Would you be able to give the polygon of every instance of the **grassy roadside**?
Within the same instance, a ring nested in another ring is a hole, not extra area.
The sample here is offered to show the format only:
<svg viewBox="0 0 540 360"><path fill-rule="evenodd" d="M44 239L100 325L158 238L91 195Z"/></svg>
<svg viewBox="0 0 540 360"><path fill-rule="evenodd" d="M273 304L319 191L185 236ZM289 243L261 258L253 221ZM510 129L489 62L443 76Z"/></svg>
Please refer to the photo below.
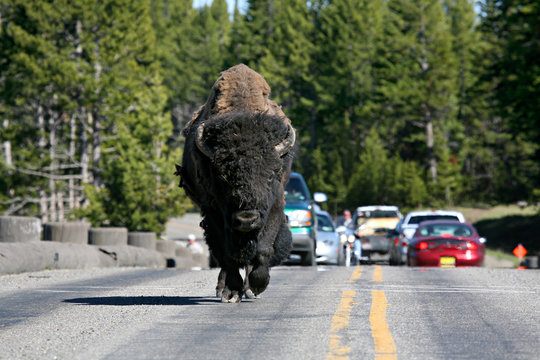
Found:
<svg viewBox="0 0 540 360"><path fill-rule="evenodd" d="M490 250L488 247L486 250L486 256L490 256L501 262L501 263L505 263L512 264L511 268L517 268L520 264L520 262L518 258L513 255L505 253L499 250Z"/></svg>
<svg viewBox="0 0 540 360"><path fill-rule="evenodd" d="M520 242L527 250L529 255L540 255L540 213L537 207L530 206L523 209L515 205L499 206L489 208L469 208L459 207L455 209L460 211L465 215L466 219L476 227L480 235L487 239L486 247L491 255L502 258L506 255L510 261L517 259L512 255L512 251Z"/></svg>

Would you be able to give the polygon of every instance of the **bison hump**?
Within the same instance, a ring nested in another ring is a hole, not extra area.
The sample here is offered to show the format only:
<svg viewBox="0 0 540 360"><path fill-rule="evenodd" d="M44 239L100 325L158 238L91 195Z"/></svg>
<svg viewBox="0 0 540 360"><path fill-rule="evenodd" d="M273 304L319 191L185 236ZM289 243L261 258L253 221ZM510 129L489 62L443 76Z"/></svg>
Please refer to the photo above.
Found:
<svg viewBox="0 0 540 360"><path fill-rule="evenodd" d="M214 89L217 93L216 102L212 113L221 114L233 111L246 110L257 112L263 112L268 110L268 99L270 92L270 88L262 76L243 64L239 64L221 73L220 78L215 82Z"/></svg>
<svg viewBox="0 0 540 360"><path fill-rule="evenodd" d="M222 115L231 112L240 112L244 111L265 113L278 116L284 119L286 123L290 124L290 120L285 115L279 105L269 98L270 92L270 87L261 75L244 64L238 64L222 72L212 88L206 102L195 114L184 130L185 137L191 130L193 125L217 115Z"/></svg>

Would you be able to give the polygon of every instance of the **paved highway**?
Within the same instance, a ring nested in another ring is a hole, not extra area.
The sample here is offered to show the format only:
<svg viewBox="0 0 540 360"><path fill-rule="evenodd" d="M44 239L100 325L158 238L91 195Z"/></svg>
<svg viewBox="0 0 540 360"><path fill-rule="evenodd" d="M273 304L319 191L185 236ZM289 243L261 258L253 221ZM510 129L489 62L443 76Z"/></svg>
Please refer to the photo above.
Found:
<svg viewBox="0 0 540 360"><path fill-rule="evenodd" d="M163 270L126 268L82 270L61 270L0 276L0 359L296 359L535 359L540 353L540 271L484 268L454 269L427 269L367 265L351 268L327 266L312 267L283 266L272 269L270 286L260 299L243 301L239 304L223 304L213 297L217 270Z"/></svg>

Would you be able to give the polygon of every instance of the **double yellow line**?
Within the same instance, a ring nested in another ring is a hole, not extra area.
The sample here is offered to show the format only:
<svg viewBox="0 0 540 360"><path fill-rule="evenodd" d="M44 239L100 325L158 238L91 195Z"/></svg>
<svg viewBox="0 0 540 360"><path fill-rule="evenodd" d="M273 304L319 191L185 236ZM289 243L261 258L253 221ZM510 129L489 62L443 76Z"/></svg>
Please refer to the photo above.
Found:
<svg viewBox="0 0 540 360"><path fill-rule="evenodd" d="M396 347L386 319L386 307L389 305L383 290L372 290L372 302L370 316L370 324L375 347L375 360L386 360L397 359ZM347 290L342 292L342 297L339 305L333 317L330 332L330 342L327 360L334 359L349 359L351 348L343 341L344 335L348 328L350 315L354 305L357 305L353 301L357 291ZM374 266L372 282L382 282L382 270L381 266ZM362 267L356 267L350 278L347 282L355 282L361 278L362 274Z"/></svg>

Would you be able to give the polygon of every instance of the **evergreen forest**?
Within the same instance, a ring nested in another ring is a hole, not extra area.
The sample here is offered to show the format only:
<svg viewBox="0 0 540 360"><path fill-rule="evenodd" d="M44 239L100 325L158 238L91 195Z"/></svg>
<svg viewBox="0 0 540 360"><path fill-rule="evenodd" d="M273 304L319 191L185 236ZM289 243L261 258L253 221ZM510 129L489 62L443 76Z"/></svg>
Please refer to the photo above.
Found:
<svg viewBox="0 0 540 360"><path fill-rule="evenodd" d="M202 8L193 8L192 0L0 0L0 215L37 216L44 222L86 218L94 226L125 226L131 231L162 231L169 217L180 215L192 207L173 173L182 156L182 129L206 98L220 72L241 62L262 74L272 89L271 98L281 105L297 130L299 150L293 169L303 174L311 190L325 192L330 200L324 206L332 212L367 204L392 204L405 208L449 208L460 205L490 205L540 201L540 1L531 0L247 0L247 9L228 14L226 0L216 0Z"/></svg>

